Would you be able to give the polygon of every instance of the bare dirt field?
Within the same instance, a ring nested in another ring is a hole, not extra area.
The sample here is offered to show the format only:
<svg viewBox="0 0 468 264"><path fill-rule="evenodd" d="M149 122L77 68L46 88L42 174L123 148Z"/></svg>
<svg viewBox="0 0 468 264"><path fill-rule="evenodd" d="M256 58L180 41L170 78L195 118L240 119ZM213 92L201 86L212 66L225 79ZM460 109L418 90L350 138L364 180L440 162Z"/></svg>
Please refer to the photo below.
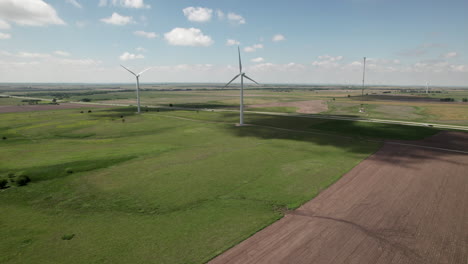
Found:
<svg viewBox="0 0 468 264"><path fill-rule="evenodd" d="M311 114L318 113L325 111L329 108L328 107L325 101L321 100L312 100L308 101L288 102L280 102L261 104L248 105L248 107L253 108L275 107L296 107L298 108L297 112L300 113L307 113Z"/></svg>
<svg viewBox="0 0 468 264"><path fill-rule="evenodd" d="M337 263L416 263L420 264L441 263L468 264L468 154L409 146L399 145L387 142L380 150L357 166L328 189L298 209L290 212L283 218L211 261L211 263ZM468 151L468 133L443 132L433 137L419 142L403 142L413 144Z"/></svg>
<svg viewBox="0 0 468 264"><path fill-rule="evenodd" d="M58 105L54 105L50 104L50 105L45 104L31 105L10 105L0 106L0 113L23 112L34 111L57 110L63 109L82 108L88 107L89 108L103 108L116 107L114 106L97 105L79 104L71 104L63 103Z"/></svg>

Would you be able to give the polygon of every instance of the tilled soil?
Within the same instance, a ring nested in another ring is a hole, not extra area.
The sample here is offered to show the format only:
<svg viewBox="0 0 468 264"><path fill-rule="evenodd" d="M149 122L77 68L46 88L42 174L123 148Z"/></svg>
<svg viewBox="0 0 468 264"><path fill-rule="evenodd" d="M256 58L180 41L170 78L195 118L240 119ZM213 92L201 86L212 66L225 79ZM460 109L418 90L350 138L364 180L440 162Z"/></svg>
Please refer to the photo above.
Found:
<svg viewBox="0 0 468 264"><path fill-rule="evenodd" d="M412 263L416 264L443 263L464 264L468 263L468 154L447 151L386 143L380 150L353 169L332 186L298 209L289 213L285 217L214 259L209 263L321 263L360 263ZM468 151L468 133L443 132L433 137L422 141L405 143Z"/></svg>
<svg viewBox="0 0 468 264"><path fill-rule="evenodd" d="M24 112L33 111L57 110L63 109L82 108L111 108L116 106L97 105L81 104L76 104L62 103L58 105L47 104L29 105L12 105L0 106L0 113Z"/></svg>
<svg viewBox="0 0 468 264"><path fill-rule="evenodd" d="M249 108L253 108L274 107L296 107L298 108L297 112L300 113L306 113L310 114L319 113L328 110L328 107L325 101L321 100L311 100L309 101L285 102L279 102L262 104L248 105Z"/></svg>

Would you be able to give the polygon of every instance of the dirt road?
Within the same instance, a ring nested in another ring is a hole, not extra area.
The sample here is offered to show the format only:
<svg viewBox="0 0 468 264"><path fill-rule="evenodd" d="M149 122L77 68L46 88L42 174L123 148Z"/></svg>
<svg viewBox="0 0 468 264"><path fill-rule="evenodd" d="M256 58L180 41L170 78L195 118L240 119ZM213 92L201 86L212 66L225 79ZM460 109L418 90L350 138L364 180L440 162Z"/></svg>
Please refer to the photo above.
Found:
<svg viewBox="0 0 468 264"><path fill-rule="evenodd" d="M281 220L266 228L210 262L214 264L223 263L325 263L357 263L361 264L370 263L410 263L414 264L445 263L468 264L468 154L393 144L385 144L378 152L361 163L328 189L298 209L289 213ZM443 132L427 140L412 143L462 150L468 150L468 133Z"/></svg>

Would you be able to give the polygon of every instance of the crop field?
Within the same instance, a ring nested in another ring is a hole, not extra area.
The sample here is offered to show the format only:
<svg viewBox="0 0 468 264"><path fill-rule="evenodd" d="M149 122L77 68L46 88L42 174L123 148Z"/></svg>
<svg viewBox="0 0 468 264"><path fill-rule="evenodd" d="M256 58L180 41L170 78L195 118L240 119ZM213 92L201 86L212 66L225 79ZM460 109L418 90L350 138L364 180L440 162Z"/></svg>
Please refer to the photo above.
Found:
<svg viewBox="0 0 468 264"><path fill-rule="evenodd" d="M359 87L333 86L267 86L258 87L254 86L248 86L245 91L244 103L247 111L337 115L353 117L373 118L460 125L468 125L468 102L463 102L464 99L468 100L468 89L460 89L437 87L431 88L431 93L425 94L422 87L368 87L364 92L368 95L362 96ZM178 107L237 110L239 106L239 91L237 87L222 90L222 85L200 85L196 86L172 85L148 85L142 85L141 99L142 105L155 106L167 106L172 105ZM32 88L16 88L12 94L20 96L38 97L50 100L56 98L66 101L81 101L99 103L110 103L128 105L135 105L135 93L133 85L107 85L67 87L49 87L45 85ZM0 91L10 95L13 90L0 86ZM454 102L441 102L445 98L451 98ZM4 100L8 99L0 98L0 106ZM316 107L324 104L324 108ZM364 111L360 112L361 107Z"/></svg>
<svg viewBox="0 0 468 264"><path fill-rule="evenodd" d="M246 122L257 126L236 127L238 113L151 110L140 115L134 114L135 108L89 108L0 114L0 177L8 181L6 188L0 190L0 227L2 231L0 263L204 263L282 217L286 210L296 208L314 197L378 149L382 143L366 141L365 138L397 139L418 139L434 135L438 130L418 127L246 114ZM27 176L32 180L26 186L18 186L14 180L20 175ZM298 132L275 129L270 127L294 129Z"/></svg>

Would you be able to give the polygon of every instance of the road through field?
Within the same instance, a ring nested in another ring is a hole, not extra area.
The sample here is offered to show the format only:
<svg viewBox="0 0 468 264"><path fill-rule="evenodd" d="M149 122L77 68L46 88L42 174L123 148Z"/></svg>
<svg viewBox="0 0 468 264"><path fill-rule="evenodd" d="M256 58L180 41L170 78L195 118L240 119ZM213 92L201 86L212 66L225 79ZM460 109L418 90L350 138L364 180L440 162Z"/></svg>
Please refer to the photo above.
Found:
<svg viewBox="0 0 468 264"><path fill-rule="evenodd" d="M468 263L468 155L464 153L414 147L412 144L457 150L468 150L468 134L459 132L442 132L434 137L408 145L385 143L380 150L345 175L337 182L314 199L294 211L287 213L285 217L211 261L210 264L227 263L359 263L415 263L419 264L442 263Z"/></svg>

